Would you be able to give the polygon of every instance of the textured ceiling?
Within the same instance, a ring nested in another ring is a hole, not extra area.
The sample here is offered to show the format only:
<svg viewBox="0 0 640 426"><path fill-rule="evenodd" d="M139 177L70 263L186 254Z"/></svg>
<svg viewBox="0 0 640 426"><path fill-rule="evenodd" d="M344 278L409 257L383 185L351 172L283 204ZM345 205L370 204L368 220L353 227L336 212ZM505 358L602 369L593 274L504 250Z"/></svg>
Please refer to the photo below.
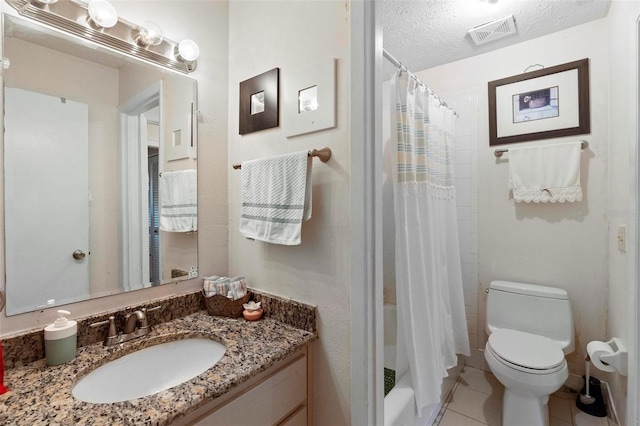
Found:
<svg viewBox="0 0 640 426"><path fill-rule="evenodd" d="M609 8L610 0L384 0L382 8L383 38L384 48L412 71L418 71L491 51L575 26L597 19L605 17ZM474 27L509 15L514 15L517 33L482 45L476 46L467 32Z"/></svg>

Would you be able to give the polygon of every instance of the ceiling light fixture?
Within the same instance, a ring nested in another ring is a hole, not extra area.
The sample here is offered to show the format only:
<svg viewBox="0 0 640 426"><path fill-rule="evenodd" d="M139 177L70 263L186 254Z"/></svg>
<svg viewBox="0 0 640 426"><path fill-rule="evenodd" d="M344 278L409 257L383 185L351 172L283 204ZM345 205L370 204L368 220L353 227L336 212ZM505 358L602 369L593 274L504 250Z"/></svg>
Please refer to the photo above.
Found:
<svg viewBox="0 0 640 426"><path fill-rule="evenodd" d="M52 4L57 2L59 0L37 0L37 2L44 4Z"/></svg>
<svg viewBox="0 0 640 426"><path fill-rule="evenodd" d="M159 25L153 22L146 22L141 24L136 35L135 40L137 44L144 47L153 46L160 44L163 40L163 36L162 31Z"/></svg>
<svg viewBox="0 0 640 426"><path fill-rule="evenodd" d="M91 0L88 6L88 11L91 21L96 25L103 28L112 28L118 21L118 15L116 10L111 3L105 0Z"/></svg>

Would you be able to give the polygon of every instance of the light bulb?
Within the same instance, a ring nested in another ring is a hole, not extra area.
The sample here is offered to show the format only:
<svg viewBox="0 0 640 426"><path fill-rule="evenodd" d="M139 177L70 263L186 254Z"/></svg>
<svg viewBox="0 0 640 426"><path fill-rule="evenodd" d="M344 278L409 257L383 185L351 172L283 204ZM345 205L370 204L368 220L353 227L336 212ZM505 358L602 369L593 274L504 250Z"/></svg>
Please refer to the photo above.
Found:
<svg viewBox="0 0 640 426"><path fill-rule="evenodd" d="M197 44L193 41L189 39L185 39L178 43L177 54L177 58L184 62L192 62L196 60L199 56L199 48Z"/></svg>
<svg viewBox="0 0 640 426"><path fill-rule="evenodd" d="M88 12L91 19L98 26L105 28L113 27L118 21L118 17L117 12L111 3L105 0L91 0L88 6Z"/></svg>
<svg viewBox="0 0 640 426"><path fill-rule="evenodd" d="M148 46L157 45L161 43L163 39L162 31L159 25L153 22L146 22L140 25L136 39L136 43L142 46Z"/></svg>

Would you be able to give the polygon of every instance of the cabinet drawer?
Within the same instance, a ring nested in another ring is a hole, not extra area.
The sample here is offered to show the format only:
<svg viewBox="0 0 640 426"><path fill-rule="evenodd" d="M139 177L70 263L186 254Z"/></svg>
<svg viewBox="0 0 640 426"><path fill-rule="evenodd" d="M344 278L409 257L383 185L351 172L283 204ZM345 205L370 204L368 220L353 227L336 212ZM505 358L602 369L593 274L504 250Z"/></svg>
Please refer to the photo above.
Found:
<svg viewBox="0 0 640 426"><path fill-rule="evenodd" d="M227 425L234 426L274 425L283 419L297 407L306 402L307 388L307 357L302 356L288 366L284 367L249 390L230 401L206 417L200 419L195 425L208 426L213 424L223 426ZM306 423L291 423L291 425L306 424ZM306 412L303 418L306 422Z"/></svg>
<svg viewBox="0 0 640 426"><path fill-rule="evenodd" d="M294 413L290 416L286 418L283 422L279 423L278 426L307 426L307 406L302 406Z"/></svg>

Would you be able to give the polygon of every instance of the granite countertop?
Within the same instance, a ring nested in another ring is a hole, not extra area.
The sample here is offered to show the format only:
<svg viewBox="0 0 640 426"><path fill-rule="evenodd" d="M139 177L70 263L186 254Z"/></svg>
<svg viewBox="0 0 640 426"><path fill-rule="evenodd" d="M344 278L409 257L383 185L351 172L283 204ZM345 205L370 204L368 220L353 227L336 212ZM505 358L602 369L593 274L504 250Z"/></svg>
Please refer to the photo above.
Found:
<svg viewBox="0 0 640 426"><path fill-rule="evenodd" d="M79 348L75 360L60 366L46 366L45 360L36 361L24 366L5 371L5 384L12 390L0 397L0 425L88 425L109 424L138 425L142 424L165 425L208 403L281 360L315 339L317 335L268 318L252 322L244 320L208 315L205 310L191 315L153 326L149 335L108 349L99 343ZM225 354L216 365L195 378L169 389L147 397L118 403L100 404L82 402L73 397L71 391L74 384L92 370L109 361L148 346L187 337L206 337L223 343L226 348Z"/></svg>

